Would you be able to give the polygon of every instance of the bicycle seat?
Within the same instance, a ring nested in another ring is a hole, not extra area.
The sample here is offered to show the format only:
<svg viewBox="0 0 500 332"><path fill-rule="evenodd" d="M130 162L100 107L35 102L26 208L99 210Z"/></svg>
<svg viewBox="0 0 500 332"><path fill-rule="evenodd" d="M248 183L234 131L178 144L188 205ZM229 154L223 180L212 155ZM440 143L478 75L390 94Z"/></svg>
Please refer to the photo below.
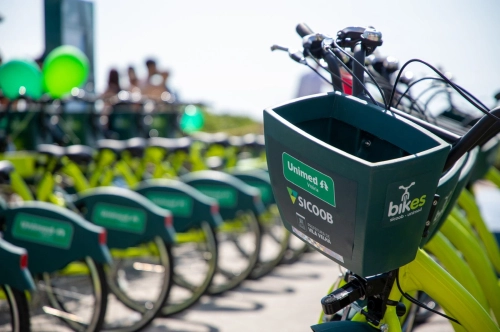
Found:
<svg viewBox="0 0 500 332"><path fill-rule="evenodd" d="M261 148L265 147L265 140L264 135L248 134L243 136L244 145L248 147L255 148Z"/></svg>
<svg viewBox="0 0 500 332"><path fill-rule="evenodd" d="M154 147L162 148L169 151L175 148L176 146L176 141L175 139L159 137L151 137L148 142L149 146Z"/></svg>
<svg viewBox="0 0 500 332"><path fill-rule="evenodd" d="M212 141L212 134L203 132L197 132L192 134L192 139L195 141L201 142L207 144L207 145L211 143Z"/></svg>
<svg viewBox="0 0 500 332"><path fill-rule="evenodd" d="M206 159L206 166L211 170L220 170L223 168L224 164L224 160L221 158L217 156L213 156Z"/></svg>
<svg viewBox="0 0 500 332"><path fill-rule="evenodd" d="M5 184L9 183L10 177L10 173L12 173L15 169L12 163L9 161L3 160L5 161L0 161L0 184Z"/></svg>
<svg viewBox="0 0 500 332"><path fill-rule="evenodd" d="M148 144L148 142L145 138L137 137L136 138L132 138L125 141L125 150L129 152L133 157L137 157L140 158L144 155L144 151Z"/></svg>
<svg viewBox="0 0 500 332"><path fill-rule="evenodd" d="M177 138L175 139L176 143L176 147L175 150L178 151L183 151L187 153L192 143L192 142L191 138L187 137L180 137L182 138Z"/></svg>
<svg viewBox="0 0 500 332"><path fill-rule="evenodd" d="M219 144L225 147L229 146L228 135L224 133L209 133L200 132L192 134L193 140L201 142L207 145L215 144Z"/></svg>
<svg viewBox="0 0 500 332"><path fill-rule="evenodd" d="M149 146L162 148L170 152L183 151L187 152L191 144L191 140L189 137L173 138L154 137L149 139Z"/></svg>
<svg viewBox="0 0 500 332"><path fill-rule="evenodd" d="M235 147L240 147L244 146L243 138L240 136L230 136L228 139L229 145Z"/></svg>
<svg viewBox="0 0 500 332"><path fill-rule="evenodd" d="M99 151L107 149L107 150L111 150L113 152L118 155L119 154L125 149L125 143L124 141L109 139L103 139L97 141L97 148Z"/></svg>
<svg viewBox="0 0 500 332"><path fill-rule="evenodd" d="M217 144L227 147L230 145L228 137L228 135L224 133L220 132L218 133L212 134L211 143L213 144Z"/></svg>
<svg viewBox="0 0 500 332"><path fill-rule="evenodd" d="M249 133L251 134L247 134L243 136L242 137L243 145L249 147L254 146L254 145L256 141L256 136L257 135Z"/></svg>
<svg viewBox="0 0 500 332"><path fill-rule="evenodd" d="M37 147L37 152L54 157L59 158L63 157L65 154L65 148L63 147L51 144L39 144Z"/></svg>
<svg viewBox="0 0 500 332"><path fill-rule="evenodd" d="M257 135L256 138L256 144L261 147L265 147L265 136L261 134L262 135Z"/></svg>
<svg viewBox="0 0 500 332"><path fill-rule="evenodd" d="M76 163L82 164L86 164L90 163L93 159L94 151L95 150L90 147L85 145L73 145L66 148L66 155L68 158Z"/></svg>

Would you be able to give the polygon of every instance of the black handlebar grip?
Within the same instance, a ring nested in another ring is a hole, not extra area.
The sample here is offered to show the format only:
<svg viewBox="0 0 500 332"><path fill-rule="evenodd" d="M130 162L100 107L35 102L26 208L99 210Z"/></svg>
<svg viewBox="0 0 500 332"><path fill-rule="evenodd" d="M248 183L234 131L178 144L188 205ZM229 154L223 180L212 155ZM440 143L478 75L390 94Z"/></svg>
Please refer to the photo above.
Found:
<svg viewBox="0 0 500 332"><path fill-rule="evenodd" d="M303 37L307 35L313 34L314 33L311 28L304 23L299 23L296 27L296 31L299 35L299 36Z"/></svg>

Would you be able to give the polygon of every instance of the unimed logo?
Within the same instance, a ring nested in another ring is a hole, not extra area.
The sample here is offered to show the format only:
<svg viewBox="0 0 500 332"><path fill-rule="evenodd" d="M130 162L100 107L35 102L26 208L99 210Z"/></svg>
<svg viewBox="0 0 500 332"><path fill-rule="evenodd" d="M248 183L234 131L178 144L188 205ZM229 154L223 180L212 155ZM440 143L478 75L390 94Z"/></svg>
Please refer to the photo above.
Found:
<svg viewBox="0 0 500 332"><path fill-rule="evenodd" d="M395 217L407 212L411 212L417 209L422 207L425 203L426 195L423 195L419 198L411 199L409 189L416 183L413 182L407 186L399 186L399 190L400 189L404 191L401 198L401 203L395 203L391 201L389 205L388 217Z"/></svg>

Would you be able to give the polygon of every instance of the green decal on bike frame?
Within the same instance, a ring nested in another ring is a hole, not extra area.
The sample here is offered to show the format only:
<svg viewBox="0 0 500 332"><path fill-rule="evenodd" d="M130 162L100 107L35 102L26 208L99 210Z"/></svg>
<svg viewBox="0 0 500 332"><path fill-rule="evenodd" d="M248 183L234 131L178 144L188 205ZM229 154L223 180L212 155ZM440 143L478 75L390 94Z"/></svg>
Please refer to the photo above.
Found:
<svg viewBox="0 0 500 332"><path fill-rule="evenodd" d="M307 191L327 203L335 207L335 191L333 179L321 172L320 172L286 153L282 153L283 171L284 177L290 182Z"/></svg>
<svg viewBox="0 0 500 332"><path fill-rule="evenodd" d="M74 231L72 225L68 222L45 218L39 217L38 216L24 213L18 213L15 218L12 231L13 237L22 240L51 246L59 248L68 249L71 244Z"/></svg>
<svg viewBox="0 0 500 332"><path fill-rule="evenodd" d="M269 186L264 185L260 183L252 181L247 181L246 183L251 186L257 188L260 192L262 201L265 202L269 201L271 199L272 195L271 187Z"/></svg>
<svg viewBox="0 0 500 332"><path fill-rule="evenodd" d="M154 203L163 208L170 210L174 216L185 217L190 217L192 214L193 204L193 200L185 195L180 195L169 193L167 194L159 192L147 192L146 197Z"/></svg>
<svg viewBox="0 0 500 332"><path fill-rule="evenodd" d="M217 200L220 206L220 207L231 208L235 207L237 204L237 200L238 194L236 190L232 188L219 186L213 186L204 185L200 186L196 186L195 188L204 194Z"/></svg>
<svg viewBox="0 0 500 332"><path fill-rule="evenodd" d="M146 215L145 211L139 209L103 203L97 203L93 211L92 221L97 225L107 228L119 230L134 233L138 233L140 234L144 232L146 224Z"/></svg>

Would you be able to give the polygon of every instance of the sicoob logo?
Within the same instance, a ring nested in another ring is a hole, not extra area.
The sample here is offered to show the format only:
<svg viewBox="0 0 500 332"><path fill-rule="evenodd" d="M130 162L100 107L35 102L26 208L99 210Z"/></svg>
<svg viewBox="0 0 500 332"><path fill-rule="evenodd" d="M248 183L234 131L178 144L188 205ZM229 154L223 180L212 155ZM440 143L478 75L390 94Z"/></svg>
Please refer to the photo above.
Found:
<svg viewBox="0 0 500 332"><path fill-rule="evenodd" d="M425 203L426 195L423 195L419 198L410 199L410 193L409 189L416 183L412 182L409 186L399 186L399 189L404 190L404 191L401 197L401 203L395 203L391 201L389 205L388 217L394 217L407 212L411 212L417 209L422 207ZM396 219L395 218L390 220L392 221Z"/></svg>
<svg viewBox="0 0 500 332"><path fill-rule="evenodd" d="M298 198L299 203L298 205L313 214L317 216L331 224L333 223L333 219L332 214L324 210L313 203L309 201L298 195L298 193L294 190L288 187L287 186L287 190L290 196L293 205Z"/></svg>
<svg viewBox="0 0 500 332"><path fill-rule="evenodd" d="M293 204L294 204L298 196L298 193L294 190L290 189L292 188L287 187L287 190L289 194Z"/></svg>

